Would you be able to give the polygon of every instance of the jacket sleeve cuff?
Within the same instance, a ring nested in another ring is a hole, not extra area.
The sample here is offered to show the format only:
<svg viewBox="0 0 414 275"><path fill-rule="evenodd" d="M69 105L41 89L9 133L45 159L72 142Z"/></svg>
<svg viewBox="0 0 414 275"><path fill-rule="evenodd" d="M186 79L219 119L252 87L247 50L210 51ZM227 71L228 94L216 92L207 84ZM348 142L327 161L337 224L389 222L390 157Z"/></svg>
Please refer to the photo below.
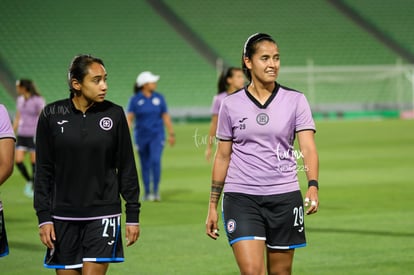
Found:
<svg viewBox="0 0 414 275"><path fill-rule="evenodd" d="M37 212L38 220L38 224L41 225L52 221L51 213L48 211L40 211L42 212Z"/></svg>
<svg viewBox="0 0 414 275"><path fill-rule="evenodd" d="M129 224L139 224L139 216L140 212L139 209L133 209L129 210L126 210L126 223Z"/></svg>

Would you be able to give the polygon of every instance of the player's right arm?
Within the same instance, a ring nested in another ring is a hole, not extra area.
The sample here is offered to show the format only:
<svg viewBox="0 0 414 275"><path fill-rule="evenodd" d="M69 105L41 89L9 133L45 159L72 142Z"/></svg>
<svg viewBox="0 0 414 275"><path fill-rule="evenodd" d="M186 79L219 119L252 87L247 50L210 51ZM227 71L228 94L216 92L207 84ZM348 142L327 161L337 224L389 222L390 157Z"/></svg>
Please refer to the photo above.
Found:
<svg viewBox="0 0 414 275"><path fill-rule="evenodd" d="M8 177L12 174L13 170L14 162L14 154L15 142L13 138L1 138L0 141L0 185L4 183Z"/></svg>
<svg viewBox="0 0 414 275"><path fill-rule="evenodd" d="M20 111L16 110L15 117L13 123L13 129L16 134L17 132L20 121Z"/></svg>
<svg viewBox="0 0 414 275"><path fill-rule="evenodd" d="M39 235L41 240L44 245L51 249L55 248L54 247L54 242L56 239L53 223L46 223L42 225L40 225L39 230Z"/></svg>
<svg viewBox="0 0 414 275"><path fill-rule="evenodd" d="M207 161L210 162L211 157L212 153L212 150L214 142L217 129L218 117L218 115L217 114L213 114L211 118L209 133L205 155Z"/></svg>
<svg viewBox="0 0 414 275"><path fill-rule="evenodd" d="M211 186L209 207L208 214L206 222L206 234L213 239L217 239L218 235L217 233L218 229L218 217L217 208L224 185L225 180L227 173L228 167L230 162L230 158L232 150L232 141L219 141L218 143L217 150L214 161L212 173L212 181Z"/></svg>
<svg viewBox="0 0 414 275"><path fill-rule="evenodd" d="M53 151L51 137L51 131L49 125L49 120L46 114L48 112L42 112L39 118L36 134L36 172L34 188L34 206L38 219L40 240L49 248L53 248L53 242L55 238L55 234L51 214L51 202L52 186L54 174L54 166Z"/></svg>

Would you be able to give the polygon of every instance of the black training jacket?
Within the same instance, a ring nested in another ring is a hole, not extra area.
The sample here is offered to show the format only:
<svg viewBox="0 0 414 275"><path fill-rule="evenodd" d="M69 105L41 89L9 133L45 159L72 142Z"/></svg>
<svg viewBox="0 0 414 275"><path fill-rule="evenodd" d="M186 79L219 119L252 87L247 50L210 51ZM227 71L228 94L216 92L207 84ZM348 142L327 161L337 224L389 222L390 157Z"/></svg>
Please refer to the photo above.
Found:
<svg viewBox="0 0 414 275"><path fill-rule="evenodd" d="M36 137L36 171L34 187L34 205L38 218L39 224L52 221L52 216L58 218L80 220L103 217L122 213L120 193L126 202L126 223L138 223L140 207L138 200L139 196L139 185L131 139L124 111L121 107L109 101L95 104L89 108L85 114L76 109L71 99L64 99L47 105L41 114L38 123Z"/></svg>

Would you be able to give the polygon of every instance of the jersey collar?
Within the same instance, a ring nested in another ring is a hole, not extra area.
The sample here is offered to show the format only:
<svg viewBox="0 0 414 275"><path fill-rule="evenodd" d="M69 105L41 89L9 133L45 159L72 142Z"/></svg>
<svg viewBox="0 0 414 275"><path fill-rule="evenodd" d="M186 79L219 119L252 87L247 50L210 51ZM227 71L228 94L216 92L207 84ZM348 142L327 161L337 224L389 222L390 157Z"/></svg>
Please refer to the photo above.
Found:
<svg viewBox="0 0 414 275"><path fill-rule="evenodd" d="M280 87L280 84L276 82L275 83L275 87L270 96L267 100L263 105L252 95L248 92L248 84L244 89L247 96L258 108L262 109L266 109L268 105L272 102L276 95Z"/></svg>

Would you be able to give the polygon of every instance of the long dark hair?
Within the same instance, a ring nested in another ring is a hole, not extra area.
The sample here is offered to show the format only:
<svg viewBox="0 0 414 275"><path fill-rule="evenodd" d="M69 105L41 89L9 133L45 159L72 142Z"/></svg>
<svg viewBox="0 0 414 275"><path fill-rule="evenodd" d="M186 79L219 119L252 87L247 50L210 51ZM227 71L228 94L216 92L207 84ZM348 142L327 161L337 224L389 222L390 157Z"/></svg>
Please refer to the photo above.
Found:
<svg viewBox="0 0 414 275"><path fill-rule="evenodd" d="M234 73L237 71L242 71L242 69L237 67L229 67L229 68L223 71L220 76L218 80L218 89L217 94L219 94L223 92L227 92L228 90L228 83L227 79L233 77Z"/></svg>
<svg viewBox="0 0 414 275"><path fill-rule="evenodd" d="M22 87L27 90L30 94L32 96L41 96L36 87L33 81L29 79L20 79L16 81L16 86L21 87Z"/></svg>
<svg viewBox="0 0 414 275"><path fill-rule="evenodd" d="M104 65L103 61L99 58L94 57L90 55L86 55L82 54L83 55L78 55L74 57L69 67L68 72L68 83L71 94L78 92L78 91L73 88L72 83L72 79L76 79L79 83L81 83L86 75L87 75L89 66L94 63L98 63L104 66Z"/></svg>
<svg viewBox="0 0 414 275"><path fill-rule="evenodd" d="M244 74L245 74L249 81L251 81L251 75L250 71L246 66L244 60L245 57L251 59L252 57L256 52L257 48L257 44L262 41L268 41L272 42L277 45L276 41L269 35L264 33L256 33L252 35L251 35L246 41L244 45L242 56L242 60L241 61Z"/></svg>

